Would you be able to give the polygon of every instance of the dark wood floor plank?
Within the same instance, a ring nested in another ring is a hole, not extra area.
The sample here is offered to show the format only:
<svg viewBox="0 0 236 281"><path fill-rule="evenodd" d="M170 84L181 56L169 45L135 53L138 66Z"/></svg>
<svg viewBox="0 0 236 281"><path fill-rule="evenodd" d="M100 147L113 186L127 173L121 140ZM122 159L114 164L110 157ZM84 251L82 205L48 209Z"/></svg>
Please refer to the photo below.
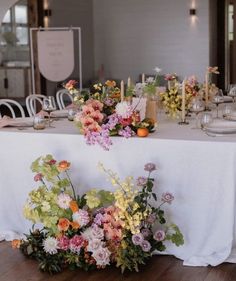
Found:
<svg viewBox="0 0 236 281"><path fill-rule="evenodd" d="M67 270L62 273L54 275L43 273L38 270L38 265L36 261L25 258L18 250L12 250L10 243L4 242L0 242L0 281L236 281L236 264L228 264L226 263L216 267L188 267L184 266L182 261L170 256L154 256L146 265L141 268L140 272L127 272L122 275L119 269L113 266L103 270L98 270L91 272L86 272L82 270L71 271Z"/></svg>

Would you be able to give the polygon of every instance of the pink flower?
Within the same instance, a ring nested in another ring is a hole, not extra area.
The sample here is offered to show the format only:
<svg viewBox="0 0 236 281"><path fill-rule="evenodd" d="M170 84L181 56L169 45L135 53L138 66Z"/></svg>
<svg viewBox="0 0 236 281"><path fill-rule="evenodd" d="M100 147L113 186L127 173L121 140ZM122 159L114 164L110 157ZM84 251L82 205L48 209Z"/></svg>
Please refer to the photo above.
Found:
<svg viewBox="0 0 236 281"><path fill-rule="evenodd" d="M149 215L147 219L147 221L149 224L153 224L156 220L156 215L153 213Z"/></svg>
<svg viewBox="0 0 236 281"><path fill-rule="evenodd" d="M153 236L153 238L157 241L163 241L165 239L166 235L164 231L160 230L158 230L158 232L157 230Z"/></svg>
<svg viewBox="0 0 236 281"><path fill-rule="evenodd" d="M166 74L164 79L167 81L171 81L176 79L176 74Z"/></svg>
<svg viewBox="0 0 236 281"><path fill-rule="evenodd" d="M70 240L67 236L63 236L59 238L58 239L58 245L59 249L60 249L65 251L69 249L70 244Z"/></svg>
<svg viewBox="0 0 236 281"><path fill-rule="evenodd" d="M69 244L69 249L74 253L78 253L78 255L81 249L84 245L84 241L85 242L82 236L76 235L70 239Z"/></svg>
<svg viewBox="0 0 236 281"><path fill-rule="evenodd" d="M87 127L87 130L91 132L91 131L94 132L100 132L101 131L101 127L95 120L94 123L93 123Z"/></svg>
<svg viewBox="0 0 236 281"><path fill-rule="evenodd" d="M43 176L41 173L39 173L34 176L34 180L35 182L40 181L42 180Z"/></svg>
<svg viewBox="0 0 236 281"><path fill-rule="evenodd" d="M97 110L102 111L103 107L103 104L97 100L89 99L86 103L86 105L88 105L92 107L95 111Z"/></svg>
<svg viewBox="0 0 236 281"><path fill-rule="evenodd" d="M84 117L83 116L80 120L80 121L82 125L82 126L87 127L94 123L95 122L94 119L88 116Z"/></svg>
<svg viewBox="0 0 236 281"><path fill-rule="evenodd" d="M47 163L47 164L52 165L54 165L56 162L56 160L52 159L48 162Z"/></svg>
<svg viewBox="0 0 236 281"><path fill-rule="evenodd" d="M97 249L99 250L94 251L92 255L95 260L96 260L96 264L100 266L104 266L108 265L110 261L110 257L111 253L108 249L104 247L105 248L100 247L100 248Z"/></svg>
<svg viewBox="0 0 236 281"><path fill-rule="evenodd" d="M82 227L88 224L90 220L88 212L82 209L79 209L79 211L75 212L72 217L73 217L73 221L76 222Z"/></svg>
<svg viewBox="0 0 236 281"><path fill-rule="evenodd" d="M162 194L162 199L161 200L166 203L171 204L171 203L174 199L174 197L171 193L167 192Z"/></svg>
<svg viewBox="0 0 236 281"><path fill-rule="evenodd" d="M137 180L137 185L140 186L145 186L147 183L147 178L145 177L139 177Z"/></svg>
<svg viewBox="0 0 236 281"><path fill-rule="evenodd" d="M101 123L104 117L102 113L98 110L94 111L90 114L90 117L94 119L96 122Z"/></svg>
<svg viewBox="0 0 236 281"><path fill-rule="evenodd" d="M65 84L65 88L68 90L70 90L74 89L78 82L75 80L70 80Z"/></svg>
<svg viewBox="0 0 236 281"><path fill-rule="evenodd" d="M94 108L90 105L84 105L82 108L82 112L87 115L90 115L93 111L94 113Z"/></svg>

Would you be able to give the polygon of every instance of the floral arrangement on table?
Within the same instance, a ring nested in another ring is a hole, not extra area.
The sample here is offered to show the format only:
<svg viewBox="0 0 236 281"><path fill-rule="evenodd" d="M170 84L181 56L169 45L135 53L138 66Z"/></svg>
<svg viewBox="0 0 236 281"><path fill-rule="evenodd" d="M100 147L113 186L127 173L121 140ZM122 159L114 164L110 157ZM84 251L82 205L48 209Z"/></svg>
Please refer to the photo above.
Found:
<svg viewBox="0 0 236 281"><path fill-rule="evenodd" d="M86 143L90 145L99 144L103 149L108 150L112 144L111 136L117 135L128 138L141 132L140 136L147 136L149 132L152 132L154 128L154 123L150 120L140 120L139 112L127 101L120 102L121 97L120 90L117 86L115 81L107 80L105 84L99 83L93 85L90 96L87 100L83 99L83 101L79 100L81 102L80 111L75 115L74 120L80 131L84 136L86 140ZM73 95L77 98L78 91L76 88L76 81L72 80L65 84L65 88Z"/></svg>
<svg viewBox="0 0 236 281"><path fill-rule="evenodd" d="M83 96L78 88L78 82L75 80L69 80L69 81L63 84L63 86L71 95L73 99L73 104L80 107L84 102L84 96Z"/></svg>
<svg viewBox="0 0 236 281"><path fill-rule="evenodd" d="M212 100L218 91L220 89L212 82L212 78L213 74L214 74L218 75L219 73L218 67L216 66L214 67L207 67L205 78L205 82L203 83L201 88L200 93L203 99L207 102Z"/></svg>
<svg viewBox="0 0 236 281"><path fill-rule="evenodd" d="M181 86L177 79L177 75L175 74L168 74L165 76L165 80L168 81L168 86L165 92L160 93L161 98L162 102L167 114L172 118L178 118L181 110L182 100L181 89L182 91ZM197 80L195 76L191 76L187 79L186 79L184 84L185 86L185 107L187 112L190 108L191 102L193 98L197 96L199 93L200 88L199 83Z"/></svg>
<svg viewBox="0 0 236 281"><path fill-rule="evenodd" d="M164 212L161 208L164 204L171 204L174 198L172 194L164 193L160 199L154 191L154 179L151 174L156 170L156 166L151 163L146 164L144 170L148 173L147 177L139 177L135 183L133 177L128 177L123 181L119 179L117 175L110 170L105 169L101 163L99 168L108 176L114 189L114 192L92 189L81 196L77 196L69 175L70 163L66 161L57 161L50 155L39 158L32 163L31 169L35 173L34 180L39 183L39 187L30 192L24 211L25 217L34 223L42 223L43 230L32 230L25 240L13 241L13 246L20 249L25 255L38 261L40 270L52 273L59 272L66 268L76 269L81 268L86 270L101 269L113 264L121 268L122 273L126 270L138 270L140 265L144 264L156 250L160 252L166 250L165 241L169 240L177 246L184 245L183 235L175 224L167 224ZM158 208L156 200L160 202Z"/></svg>

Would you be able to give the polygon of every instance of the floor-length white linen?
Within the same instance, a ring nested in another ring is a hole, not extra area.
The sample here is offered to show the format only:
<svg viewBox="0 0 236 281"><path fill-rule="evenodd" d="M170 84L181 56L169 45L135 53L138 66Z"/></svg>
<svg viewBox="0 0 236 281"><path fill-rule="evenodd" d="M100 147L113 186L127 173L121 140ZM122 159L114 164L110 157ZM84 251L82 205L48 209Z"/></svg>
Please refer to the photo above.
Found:
<svg viewBox="0 0 236 281"><path fill-rule="evenodd" d="M129 175L136 177L144 174L143 167L146 162L153 162L157 164L159 170L154 174L157 181L156 191L159 196L166 191L172 192L176 200L169 206L165 206L168 217L179 226L185 237L185 245L178 248L169 244L167 253L172 254L183 260L185 265L216 265L226 261L236 262L234 251L236 231L235 224L236 214L235 210L236 200L235 192L236 188L236 137L211 138L206 136L199 130L191 130L189 126L179 126L174 123L163 123L155 134L147 138L132 138L127 140L123 138L113 138L114 144L109 152L103 150L99 147L86 145L83 136L79 135L71 122L61 121L54 124L58 129L50 129L40 132L34 132L30 129L20 132L14 129L1 129L0 134L1 145L0 150L0 238L8 231L21 234L28 231L30 223L25 220L22 214L22 209L28 193L38 185L33 182L33 175L30 170L31 162L41 155L52 154L59 160L67 160L72 162L71 176L78 192L81 193L93 187L112 189L104 174L97 169L97 164L100 160L105 166L115 171L122 177Z"/></svg>

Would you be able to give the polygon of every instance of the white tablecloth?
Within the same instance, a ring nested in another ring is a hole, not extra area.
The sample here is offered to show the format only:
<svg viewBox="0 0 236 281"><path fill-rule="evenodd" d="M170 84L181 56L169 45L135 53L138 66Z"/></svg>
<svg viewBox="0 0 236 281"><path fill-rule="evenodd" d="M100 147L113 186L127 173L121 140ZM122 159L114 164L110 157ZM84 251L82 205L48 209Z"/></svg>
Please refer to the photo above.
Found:
<svg viewBox="0 0 236 281"><path fill-rule="evenodd" d="M22 215L22 209L28 194L37 185L33 180L33 175L30 170L30 165L37 157L47 154L53 154L57 160L66 159L72 163L71 176L79 194L93 187L110 189L111 187L104 174L100 173L96 166L99 161L122 176L132 175L136 177L144 174L143 167L146 162L153 162L157 164L158 170L155 175L157 182L156 192L160 195L167 190L175 195L175 201L165 209L169 217L179 226L185 237L185 245L178 248L172 245L168 246L168 253L180 258L188 265L216 265L226 261L236 262L236 255L234 251L236 231L235 225L236 187L236 136L221 137L215 138L206 136L201 130L192 130L190 126L180 126L175 122L162 122L157 131L148 138L136 138L126 139L117 137L113 138L114 144L108 152L97 146L86 146L83 136L79 134L73 123L66 120L54 121L55 128L35 132L32 128L22 131L12 128L0 129L0 239L11 239L12 232L21 234L28 231L31 225Z"/></svg>

